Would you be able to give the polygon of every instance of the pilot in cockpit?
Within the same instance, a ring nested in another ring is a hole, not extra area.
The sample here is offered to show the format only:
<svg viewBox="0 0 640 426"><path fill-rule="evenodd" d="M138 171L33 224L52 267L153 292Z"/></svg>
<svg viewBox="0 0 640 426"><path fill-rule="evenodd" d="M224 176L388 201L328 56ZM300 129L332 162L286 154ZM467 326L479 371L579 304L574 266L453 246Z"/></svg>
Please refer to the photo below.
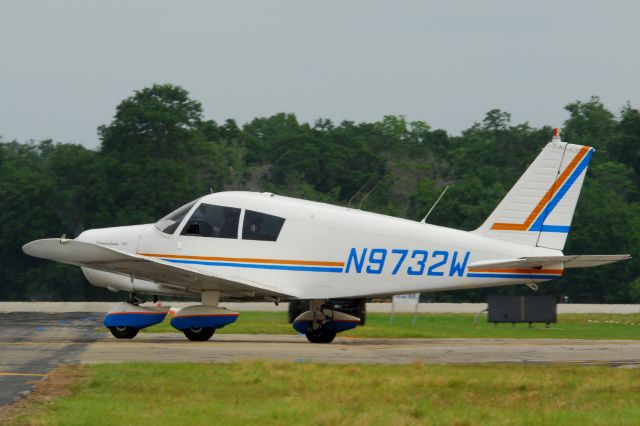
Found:
<svg viewBox="0 0 640 426"><path fill-rule="evenodd" d="M239 219L239 215L236 211L236 209L227 208L223 208L223 220L218 232L218 234L213 236L224 238L237 238L238 232Z"/></svg>

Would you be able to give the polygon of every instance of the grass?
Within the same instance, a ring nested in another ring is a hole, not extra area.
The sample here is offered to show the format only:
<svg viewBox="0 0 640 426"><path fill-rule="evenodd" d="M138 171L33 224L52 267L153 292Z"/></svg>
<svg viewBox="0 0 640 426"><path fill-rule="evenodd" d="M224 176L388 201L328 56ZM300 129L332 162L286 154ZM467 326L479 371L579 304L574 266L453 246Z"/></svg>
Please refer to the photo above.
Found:
<svg viewBox="0 0 640 426"><path fill-rule="evenodd" d="M462 366L424 365L337 365L251 361L229 364L147 364L137 363L83 367L63 367L76 372L80 369L82 377L72 385L70 395L28 406L8 424L106 425L117 424L243 425L247 424L308 425L362 424L381 425L446 424L464 425L547 424L637 424L640 417L640 370L618 369L603 367L519 365Z"/></svg>
<svg viewBox="0 0 640 426"><path fill-rule="evenodd" d="M366 325L340 334L341 336L379 338L564 338L587 339L640 339L640 314L567 314L559 315L559 322L547 328L544 324L534 324L532 328L525 324L498 324L497 326L487 323L485 315L481 316L474 327L474 314L419 314L415 326L412 323L413 314L396 314L393 324L390 323L388 314L368 314ZM287 322L287 312L243 312L235 323L216 331L221 334L296 334L295 330ZM168 319L163 323L143 330L149 332L178 332L169 325Z"/></svg>

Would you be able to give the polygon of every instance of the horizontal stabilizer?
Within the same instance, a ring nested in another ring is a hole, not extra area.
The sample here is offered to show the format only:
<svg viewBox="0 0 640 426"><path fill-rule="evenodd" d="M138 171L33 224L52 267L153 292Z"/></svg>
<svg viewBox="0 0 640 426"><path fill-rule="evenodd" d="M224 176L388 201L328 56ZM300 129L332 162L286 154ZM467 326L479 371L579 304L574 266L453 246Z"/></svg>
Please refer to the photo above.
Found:
<svg viewBox="0 0 640 426"><path fill-rule="evenodd" d="M107 272L111 272L159 283L173 287L186 288L198 290L212 290L231 294L240 293L276 296L289 296L265 284L240 279L233 276L226 276L216 273L193 269L186 266L180 266L160 260L136 254L128 253L91 243L73 240L57 239L43 239L30 242L22 247L26 254L36 257Z"/></svg>
<svg viewBox="0 0 640 426"><path fill-rule="evenodd" d="M491 268L496 269L519 268L543 268L547 266L563 263L565 269L594 267L627 260L632 257L626 253L621 255L580 255L558 256L525 257L514 259L496 259L476 262L469 265L469 269L476 269L481 268L486 269Z"/></svg>

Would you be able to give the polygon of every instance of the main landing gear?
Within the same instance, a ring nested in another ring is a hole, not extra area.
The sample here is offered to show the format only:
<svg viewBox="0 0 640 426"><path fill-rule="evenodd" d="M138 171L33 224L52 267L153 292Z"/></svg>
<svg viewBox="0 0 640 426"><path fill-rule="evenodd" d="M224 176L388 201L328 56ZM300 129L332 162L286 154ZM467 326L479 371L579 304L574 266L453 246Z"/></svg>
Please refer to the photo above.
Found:
<svg viewBox="0 0 640 426"><path fill-rule="evenodd" d="M324 307L326 301L322 300L312 300L310 303L310 310L302 313L294 320L292 325L296 331L305 334L309 342L314 343L331 343L334 339L337 333L351 329L360 324L360 318L345 313Z"/></svg>
<svg viewBox="0 0 640 426"><path fill-rule="evenodd" d="M190 327L182 330L184 334L189 340L194 341L206 341L210 339L214 334L216 329L211 327Z"/></svg>
<svg viewBox="0 0 640 426"><path fill-rule="evenodd" d="M117 338L122 339L131 339L135 337L138 333L139 329L131 326L113 326L109 328L112 335Z"/></svg>
<svg viewBox="0 0 640 426"><path fill-rule="evenodd" d="M216 330L237 320L239 314L224 308L217 307L219 299L219 292L205 291L202 295L202 305L189 306L176 312L170 322L173 327L183 332L190 341L207 341L212 337ZM111 332L113 336L119 339L132 339L138 334L139 330L162 322L169 311L169 307L148 306L140 306L144 301L133 293L128 302L121 302L107 313L104 319L104 324Z"/></svg>
<svg viewBox="0 0 640 426"><path fill-rule="evenodd" d="M138 298L132 295L129 302L122 302L118 304L107 313L104 319L104 326L108 328L114 337L121 339L131 339L136 336L139 330L162 322L165 318L169 309L168 307L156 307L158 306L144 307L138 305L143 302Z"/></svg>

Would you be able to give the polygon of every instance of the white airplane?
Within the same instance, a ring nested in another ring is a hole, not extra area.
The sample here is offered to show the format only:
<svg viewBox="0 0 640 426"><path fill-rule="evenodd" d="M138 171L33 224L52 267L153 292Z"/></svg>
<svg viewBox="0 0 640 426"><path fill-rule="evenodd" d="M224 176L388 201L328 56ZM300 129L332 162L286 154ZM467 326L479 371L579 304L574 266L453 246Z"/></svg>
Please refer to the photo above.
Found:
<svg viewBox="0 0 640 426"><path fill-rule="evenodd" d="M593 148L561 142L557 128L554 136L485 222L475 231L468 232L342 207L281 196L270 193L224 192L207 195L181 207L153 224L87 230L75 239L46 239L33 241L22 247L28 255L78 266L92 285L129 292L130 300L117 305L105 316L104 323L116 338L133 338L140 329L163 321L169 308L140 306L142 295L201 295L201 304L181 309L172 317L171 324L192 340L208 340L217 329L235 321L239 314L217 306L220 299L309 300L309 309L293 320L293 327L315 343L330 343L337 333L358 326L361 315L350 315L334 309L330 301L338 299L360 299L374 296L523 284L532 286L561 276L565 269L597 266L629 259L630 255L566 255L562 253Z"/></svg>

